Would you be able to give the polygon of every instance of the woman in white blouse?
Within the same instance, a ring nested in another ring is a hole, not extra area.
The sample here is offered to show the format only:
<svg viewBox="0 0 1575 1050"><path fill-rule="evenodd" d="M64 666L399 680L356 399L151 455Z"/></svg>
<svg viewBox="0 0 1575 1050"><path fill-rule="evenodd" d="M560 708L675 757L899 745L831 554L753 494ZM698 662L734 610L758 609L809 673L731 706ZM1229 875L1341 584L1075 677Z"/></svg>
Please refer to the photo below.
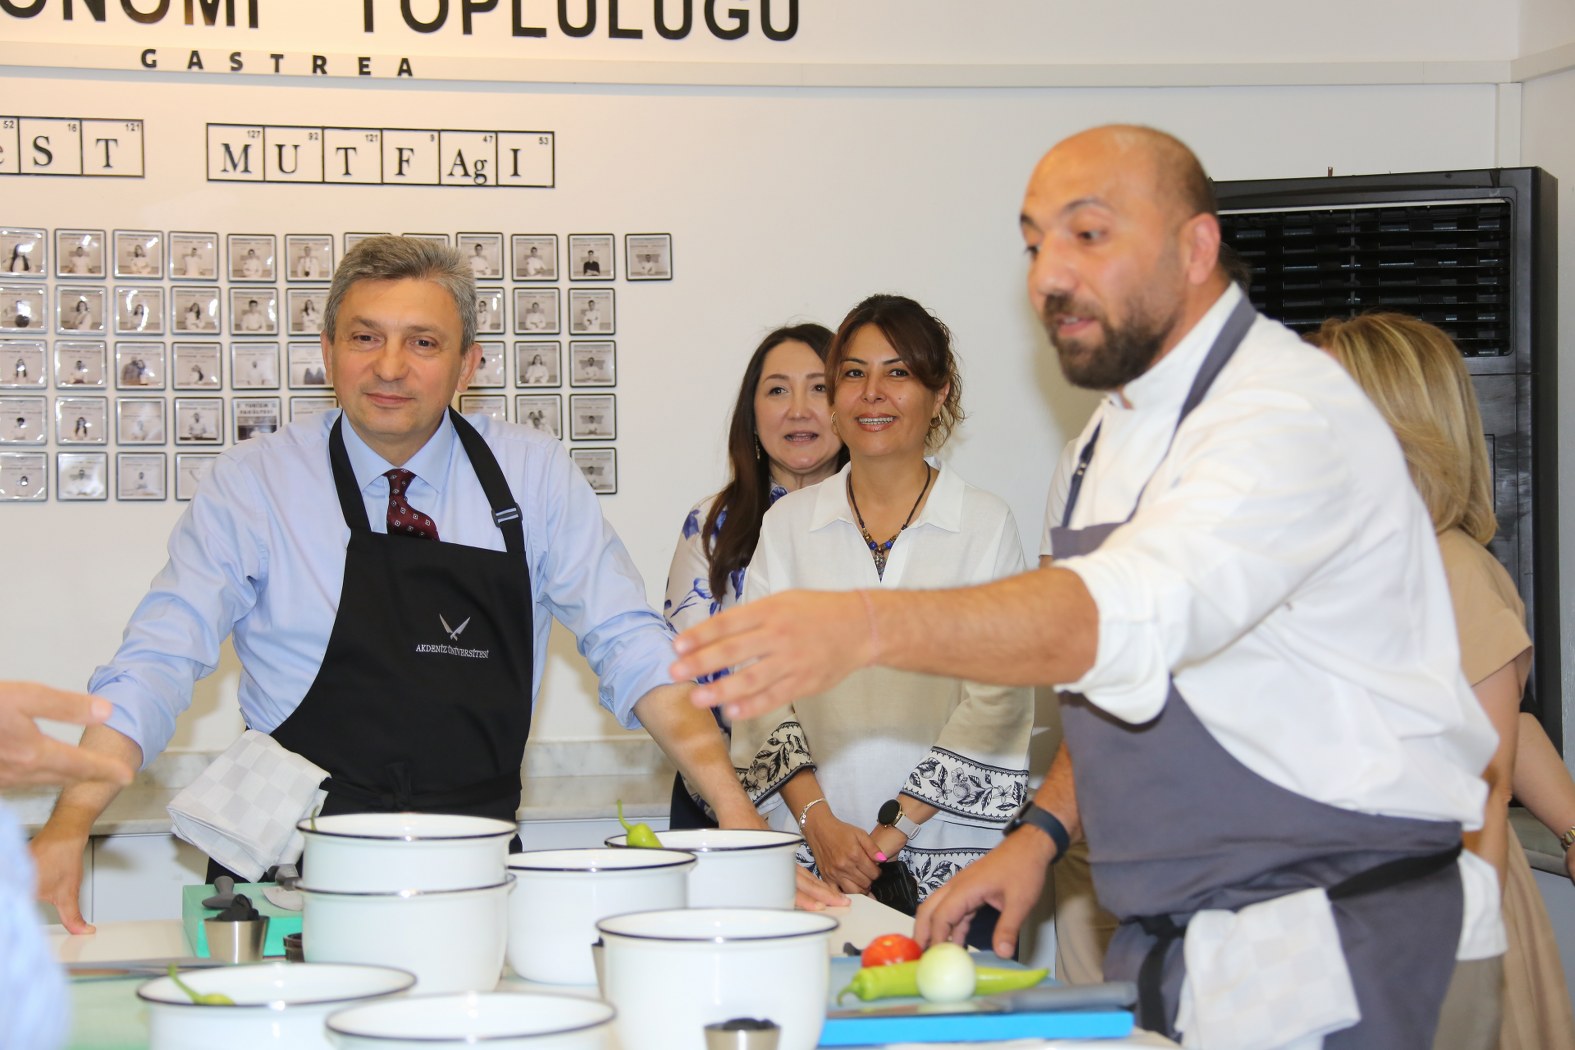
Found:
<svg viewBox="0 0 1575 1050"><path fill-rule="evenodd" d="M701 500L687 514L669 571L664 614L674 630L683 630L736 603L742 595L746 569L754 552L765 512L782 495L828 478L844 461L842 442L832 433L825 356L833 334L821 324L807 323L775 329L762 340L747 364L732 413L728 442L730 479L720 492ZM670 827L714 825L679 781L675 782Z"/></svg>
<svg viewBox="0 0 1575 1050"><path fill-rule="evenodd" d="M826 881L845 892L867 892L876 882L913 876L919 900L1000 840L1001 830L1026 798L1026 758L1033 713L1031 691L870 667L824 693L799 701L787 713L741 722L733 728L734 765L747 769L745 787L774 828L804 833L810 861ZM926 460L962 418L959 375L947 327L912 299L882 294L863 301L844 320L827 355L835 427L850 452L850 465L825 482L783 497L766 517L744 589L745 602L786 589L938 588L982 582L1025 570L1018 527L1004 501L965 482L954 469Z"/></svg>

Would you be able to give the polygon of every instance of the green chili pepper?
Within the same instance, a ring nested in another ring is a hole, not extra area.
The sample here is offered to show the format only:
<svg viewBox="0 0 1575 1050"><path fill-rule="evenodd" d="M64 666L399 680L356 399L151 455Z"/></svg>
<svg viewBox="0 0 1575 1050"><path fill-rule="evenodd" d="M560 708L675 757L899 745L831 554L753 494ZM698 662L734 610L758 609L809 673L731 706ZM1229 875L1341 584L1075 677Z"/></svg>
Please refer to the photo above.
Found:
<svg viewBox="0 0 1575 1050"><path fill-rule="evenodd" d="M976 995L989 995L1022 990L1036 986L1048 976L1048 969L1013 969L986 967L977 967L977 972Z"/></svg>
<svg viewBox="0 0 1575 1050"><path fill-rule="evenodd" d="M850 992L862 1001L898 997L914 997L919 995L917 980L918 960L882 966L860 968L854 975L847 986L837 993L839 1005Z"/></svg>
<svg viewBox="0 0 1575 1050"><path fill-rule="evenodd" d="M626 832L626 841L628 846L640 848L661 848L662 845L655 832L645 823L631 825L624 819L621 800L616 802L618 819Z"/></svg>
<svg viewBox="0 0 1575 1050"><path fill-rule="evenodd" d="M920 995L917 979L918 965L916 961L861 969L855 973L849 984L838 993L839 1004L849 992L862 1001L901 997L916 997ZM1048 976L1048 969L1015 969L987 967L977 967L976 994L985 995L1016 991L1036 986Z"/></svg>
<svg viewBox="0 0 1575 1050"><path fill-rule="evenodd" d="M193 1003L201 1005L235 1005L234 999L225 994L216 992L212 993L198 993L179 978L177 964L171 963L168 968L168 975L178 988L190 998Z"/></svg>

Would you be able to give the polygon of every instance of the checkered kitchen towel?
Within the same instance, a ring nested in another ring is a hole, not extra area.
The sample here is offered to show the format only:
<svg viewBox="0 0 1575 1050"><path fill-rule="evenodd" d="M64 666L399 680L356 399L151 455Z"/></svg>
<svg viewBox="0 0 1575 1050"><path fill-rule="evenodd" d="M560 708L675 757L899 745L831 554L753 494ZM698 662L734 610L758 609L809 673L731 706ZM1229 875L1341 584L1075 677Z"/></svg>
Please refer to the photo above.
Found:
<svg viewBox="0 0 1575 1050"><path fill-rule="evenodd" d="M1188 924L1184 945L1186 966L1177 1021L1187 1050L1320 1050L1324 1036L1352 1026L1360 1020L1360 1012L1326 891L1315 888L1267 900L1233 912L1215 909L1197 912Z"/></svg>
<svg viewBox="0 0 1575 1050"><path fill-rule="evenodd" d="M266 734L249 729L168 804L175 834L249 882L255 882L269 867L299 861L305 842L295 823L319 807L327 794L318 786L328 773L303 757L285 749Z"/></svg>

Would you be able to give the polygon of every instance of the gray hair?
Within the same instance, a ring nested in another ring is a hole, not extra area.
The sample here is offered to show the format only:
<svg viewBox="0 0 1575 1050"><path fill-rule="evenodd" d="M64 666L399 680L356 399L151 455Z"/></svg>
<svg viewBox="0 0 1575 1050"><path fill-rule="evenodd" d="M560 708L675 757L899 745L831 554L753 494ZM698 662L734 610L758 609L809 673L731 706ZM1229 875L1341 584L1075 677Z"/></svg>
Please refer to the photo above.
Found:
<svg viewBox="0 0 1575 1050"><path fill-rule="evenodd" d="M323 331L331 342L336 336L337 315L343 299L354 284L364 280L428 280L437 284L452 298L462 324L461 353L476 341L476 290L470 267L461 254L447 245L424 239L380 234L361 241L346 253L335 272L323 313Z"/></svg>

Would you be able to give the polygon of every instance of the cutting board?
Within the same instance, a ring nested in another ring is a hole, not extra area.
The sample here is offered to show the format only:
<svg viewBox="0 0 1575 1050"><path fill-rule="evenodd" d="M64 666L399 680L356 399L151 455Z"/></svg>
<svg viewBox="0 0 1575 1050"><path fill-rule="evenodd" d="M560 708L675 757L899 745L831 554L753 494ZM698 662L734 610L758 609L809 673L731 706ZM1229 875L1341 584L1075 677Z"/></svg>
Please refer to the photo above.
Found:
<svg viewBox="0 0 1575 1050"><path fill-rule="evenodd" d="M971 1011L967 1003L950 1006L927 1004L919 998L892 998L863 1003L850 995L840 1004L836 1003L836 992L847 985L860 966L860 960L849 956L831 959L831 987L827 1021L822 1030L819 1047L877 1046L892 1043L949 1043L979 1041L1001 1041L1033 1037L1049 1039L1094 1038L1117 1038L1131 1034L1135 1023L1130 1010L1099 1009L1022 1013L992 1013ZM926 1005L926 1012L903 1015L872 1013L859 1017L859 1010L877 1011L905 1005ZM1020 964L1000 959L992 953L979 953L974 957L978 966L1020 968Z"/></svg>

